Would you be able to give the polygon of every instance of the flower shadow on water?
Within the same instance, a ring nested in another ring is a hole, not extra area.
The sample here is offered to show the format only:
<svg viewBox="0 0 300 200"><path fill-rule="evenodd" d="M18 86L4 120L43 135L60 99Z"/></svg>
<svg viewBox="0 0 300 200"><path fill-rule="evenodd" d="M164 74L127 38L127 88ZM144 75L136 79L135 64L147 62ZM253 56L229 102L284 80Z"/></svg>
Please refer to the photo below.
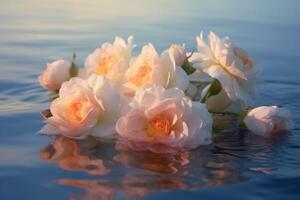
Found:
<svg viewBox="0 0 300 200"><path fill-rule="evenodd" d="M76 171L83 171L90 175L94 176L99 175L106 175L111 171L106 167L104 165L102 159L94 158L90 157L94 152L98 145L97 141L89 140L91 139L83 140L75 140L67 138L61 136L56 138L53 142L40 151L40 156L42 160L47 160L51 163L55 163L61 168L65 170Z"/></svg>
<svg viewBox="0 0 300 200"><path fill-rule="evenodd" d="M241 130L240 132L223 132L221 136L215 138L213 144L193 150L184 150L170 154L160 154L147 151L134 151L124 144L104 141L99 141L93 138L89 138L82 140L76 140L67 138L60 136L56 138L40 152L41 159L57 165L64 170L84 172L89 177L79 179L61 178L56 181L58 184L82 189L85 191L83 195L79 193L75 193L70 194L70 199L113 199L121 195L128 199L137 199L148 196L151 193L172 190L170 189L191 190L226 185L249 180L252 176L251 173L258 173L269 174L273 172L274 168L269 162L273 154L274 143L283 142L282 138L272 138L266 139L259 137L254 137L250 134Z"/></svg>

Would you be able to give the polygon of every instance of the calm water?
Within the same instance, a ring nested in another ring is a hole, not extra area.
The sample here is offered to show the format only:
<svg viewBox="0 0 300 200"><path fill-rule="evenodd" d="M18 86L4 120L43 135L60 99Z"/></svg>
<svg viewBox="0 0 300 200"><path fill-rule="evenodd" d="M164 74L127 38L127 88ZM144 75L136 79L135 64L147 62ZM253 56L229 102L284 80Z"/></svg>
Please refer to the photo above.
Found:
<svg viewBox="0 0 300 200"><path fill-rule="evenodd" d="M146 1L133 0L127 1L93 0L1 0L0 5L0 183L0 200L79 199L210 199L300 199L300 78L300 44L299 40L300 26L300 4L298 0L273 1L261 0L244 1L234 0L195 0L187 2L183 1L160 0ZM105 41L112 41L116 35L124 36L135 35L139 50L142 45L152 41L161 51L172 43L185 43L190 50L195 49L195 37L202 30L206 32L212 30L223 36L229 35L255 58L256 64L264 68L263 77L268 84L259 87L260 97L256 104L275 104L287 107L292 110L296 127L290 133L267 139L253 136L245 131L221 130L217 133L214 144L188 152L183 151L170 155L160 155L144 152L134 152L123 146L91 140L76 141L60 137L54 138L38 135L37 132L43 125L39 112L49 107L49 93L38 85L37 78L47 62L59 57L70 58L73 51L77 52L81 64L89 53Z"/></svg>

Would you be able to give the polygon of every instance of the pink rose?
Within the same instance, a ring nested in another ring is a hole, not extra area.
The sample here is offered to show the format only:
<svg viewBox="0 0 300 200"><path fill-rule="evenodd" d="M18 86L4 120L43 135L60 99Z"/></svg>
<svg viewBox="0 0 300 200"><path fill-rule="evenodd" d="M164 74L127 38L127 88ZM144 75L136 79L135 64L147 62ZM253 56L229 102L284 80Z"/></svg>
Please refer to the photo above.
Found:
<svg viewBox="0 0 300 200"><path fill-rule="evenodd" d="M285 130L289 130L293 128L293 124L291 118L291 114L289 110L285 108L280 108L276 106L262 106L251 110L247 115L244 120L244 122L249 130L256 134L264 136L268 136L271 134L275 134L280 131Z"/></svg>
<svg viewBox="0 0 300 200"><path fill-rule="evenodd" d="M184 92L176 88L165 90L167 89L158 86L139 90L138 90L132 101L129 104L127 113L118 120L116 127L117 132L122 138L131 142L137 147L142 145L144 148L148 148L153 151L167 151L169 150L159 147L161 145L174 148L194 148L202 144L209 144L211 140L212 119L207 110L205 105L198 102L193 102L184 96Z"/></svg>
<svg viewBox="0 0 300 200"><path fill-rule="evenodd" d="M115 123L119 117L120 103L120 99L119 92L115 86L110 84L105 78L96 75L92 75L86 80L76 77L67 82L64 82L59 92L59 97L53 101L50 107L50 110L53 116L46 120L47 125L42 128L41 132L47 134L62 134L68 137L77 138L82 138L89 135L106 138L112 138L115 132L114 129Z"/></svg>
<svg viewBox="0 0 300 200"><path fill-rule="evenodd" d="M71 67L71 63L65 60L57 60L47 65L46 69L43 72L39 77L39 81L42 86L46 89L54 91L59 90L63 82L67 81L71 78L70 71Z"/></svg>

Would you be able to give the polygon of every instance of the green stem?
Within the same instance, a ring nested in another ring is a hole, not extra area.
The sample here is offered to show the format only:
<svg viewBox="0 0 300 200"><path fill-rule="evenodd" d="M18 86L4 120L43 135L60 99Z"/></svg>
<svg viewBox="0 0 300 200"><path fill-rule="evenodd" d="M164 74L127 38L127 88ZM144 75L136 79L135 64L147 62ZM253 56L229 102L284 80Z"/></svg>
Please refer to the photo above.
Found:
<svg viewBox="0 0 300 200"><path fill-rule="evenodd" d="M197 70L191 66L188 60L188 59L187 57L184 61L184 63L182 65L182 69L189 75L195 72Z"/></svg>
<svg viewBox="0 0 300 200"><path fill-rule="evenodd" d="M188 60L193 54L195 52L193 52L188 56L187 56L183 63L181 67L182 67L182 68L187 74L188 75L189 75L195 72L196 70L196 69L192 67Z"/></svg>
<svg viewBox="0 0 300 200"><path fill-rule="evenodd" d="M217 95L222 89L221 83L216 79L212 79L214 80L211 82L210 86L207 91L203 98L202 98L200 102L203 103L205 103L207 99L211 96Z"/></svg>

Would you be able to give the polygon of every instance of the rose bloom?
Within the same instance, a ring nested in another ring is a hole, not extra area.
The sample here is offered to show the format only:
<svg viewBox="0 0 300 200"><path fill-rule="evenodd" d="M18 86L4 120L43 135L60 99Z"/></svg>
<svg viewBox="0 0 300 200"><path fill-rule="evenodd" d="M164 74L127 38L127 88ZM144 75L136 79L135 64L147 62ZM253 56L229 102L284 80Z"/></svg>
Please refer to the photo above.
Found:
<svg viewBox="0 0 300 200"><path fill-rule="evenodd" d="M124 74L129 66L129 61L131 57L131 52L134 46L133 43L133 38L131 35L128 39L127 44L122 38L116 37L113 44L107 43L102 44L101 48L97 48L93 53L88 56L85 62L85 68L80 72L80 76L84 78L88 77L92 74L95 74L105 76L109 80L115 83L121 83L123 80Z"/></svg>
<svg viewBox="0 0 300 200"><path fill-rule="evenodd" d="M169 49L168 48L165 52L169 51L174 56L175 64L178 66L182 66L184 62L185 59L187 58L186 53L185 47L184 45L172 44Z"/></svg>
<svg viewBox="0 0 300 200"><path fill-rule="evenodd" d="M140 88L146 86L150 86L157 85L162 87L167 88L177 87L184 90L188 87L189 80L187 75L181 67L177 67L175 57L180 61L180 59L174 54L175 50L170 49L165 51L159 56L157 52L152 44L148 44L142 48L141 54L136 58L132 58L129 69L125 72L125 82L123 85L124 93L129 95L133 95Z"/></svg>
<svg viewBox="0 0 300 200"><path fill-rule="evenodd" d="M198 52L193 54L191 61L194 65L193 66L197 69L202 71L210 76L219 80L229 100L233 102L238 102L242 105L240 109L246 108L251 103L253 99L256 95L255 88L256 84L261 81L258 77L259 72L258 69L253 66L253 62L248 56L246 52L238 47L227 37L223 38L219 38L215 33L211 32L208 37L209 39L208 45L203 39L202 33L197 39L197 44Z"/></svg>
<svg viewBox="0 0 300 200"><path fill-rule="evenodd" d="M39 83L46 89L53 91L59 90L60 88L62 83L69 80L71 78L70 71L71 67L71 63L65 60L60 59L62 60L57 60L47 65L46 69L43 72L39 77Z"/></svg>
<svg viewBox="0 0 300 200"><path fill-rule="evenodd" d="M251 110L244 119L244 122L247 128L254 133L259 135L266 136L277 133L284 130L290 130L294 127L293 126L291 114L289 110L285 108L280 108L276 106L262 106Z"/></svg>
<svg viewBox="0 0 300 200"><path fill-rule="evenodd" d="M68 137L75 138L83 138L89 135L105 138L112 138L115 132L114 129L115 123L119 117L120 107L120 101L119 92L115 85L110 84L104 77L93 75L86 80L76 77L67 82L64 82L59 92L59 97L52 102L50 109L52 116L46 120L47 124L42 128L41 132L45 134L61 134Z"/></svg>
<svg viewBox="0 0 300 200"><path fill-rule="evenodd" d="M241 110L245 108L245 105L243 101L241 100L232 101L228 96L223 88L217 95L210 96L205 102L209 111L214 112L224 112L222 111L228 112L232 112L237 113L241 111ZM210 84L204 88L201 94L201 98L203 98L210 86Z"/></svg>
<svg viewBox="0 0 300 200"><path fill-rule="evenodd" d="M116 125L116 130L121 138L128 141L136 147L148 148L153 151L158 152L168 152L170 146L171 149L187 147L188 148L194 148L202 144L209 144L211 140L212 119L207 110L205 105L198 102L193 102L189 99L185 97L183 92L177 88L167 89L167 90L160 86L156 86L149 88L140 88L130 103L127 109L127 113L119 119Z"/></svg>

